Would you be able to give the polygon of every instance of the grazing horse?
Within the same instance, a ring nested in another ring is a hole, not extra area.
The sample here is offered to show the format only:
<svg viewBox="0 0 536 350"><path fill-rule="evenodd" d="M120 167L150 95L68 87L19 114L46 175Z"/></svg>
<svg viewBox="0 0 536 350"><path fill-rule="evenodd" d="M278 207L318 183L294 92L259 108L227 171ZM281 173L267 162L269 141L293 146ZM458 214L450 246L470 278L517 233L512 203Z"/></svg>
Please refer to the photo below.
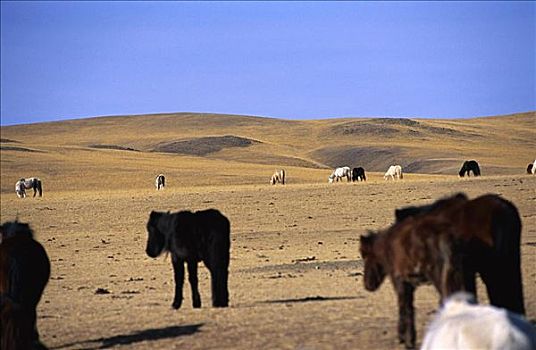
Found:
<svg viewBox="0 0 536 350"><path fill-rule="evenodd" d="M384 180L388 180L389 176L392 180L395 180L395 176L398 179L403 179L402 167L399 165L391 165L387 171L384 176Z"/></svg>
<svg viewBox="0 0 536 350"><path fill-rule="evenodd" d="M286 177L285 171L284 169L280 169L275 171L270 180L270 184L273 185L277 184L275 183L281 183L283 186L285 183L285 175Z"/></svg>
<svg viewBox="0 0 536 350"><path fill-rule="evenodd" d="M215 209L194 212L186 211L170 213L152 211L147 224L148 237L146 251L149 257L156 258L164 251L170 252L172 256L172 263L174 271L175 287L175 293L172 305L173 309L180 309L183 299L182 295L184 276L184 264L187 264L192 296L193 308L201 308L201 300L198 288L198 279L197 274L198 262L203 261L211 275L212 297L212 306L217 307L227 307L229 298L228 287L228 270L230 258L230 224L228 219Z"/></svg>
<svg viewBox="0 0 536 350"><path fill-rule="evenodd" d="M165 187L165 176L162 174L160 174L156 176L155 181L155 185L157 190L164 189Z"/></svg>
<svg viewBox="0 0 536 350"><path fill-rule="evenodd" d="M536 349L536 331L532 325L520 315L489 305L477 305L476 301L470 293L458 292L450 296L435 316L428 328L422 344L421 350L447 349L455 350L476 349L505 349L528 350Z"/></svg>
<svg viewBox="0 0 536 350"><path fill-rule="evenodd" d="M366 177L364 168L362 167L352 168L352 181L366 181Z"/></svg>
<svg viewBox="0 0 536 350"><path fill-rule="evenodd" d="M399 317L398 332L399 340L409 348L415 346L415 335L413 297L416 287L422 283L431 282L439 293L442 299L457 291L465 290L476 295L476 273L480 275L486 287L491 304L521 314L525 313L520 261L520 245L521 221L516 207L508 201L496 195L486 195L470 200L463 193L422 207L413 207L396 212L398 221L385 230L360 237L361 251L365 267L364 278L365 288L370 291L378 289L388 274L398 297Z"/></svg>
<svg viewBox="0 0 536 350"><path fill-rule="evenodd" d="M44 289L50 277L50 264L49 259L42 245L33 239L33 232L28 224L16 222L5 222L0 227L0 310L0 349L47 349L40 343L36 323L37 314L35 309L41 298Z"/></svg>
<svg viewBox="0 0 536 350"><path fill-rule="evenodd" d="M328 182L330 183L337 182L341 179L341 182L343 177L346 177L348 182L352 181L351 180L352 172L350 168L351 167L345 166L344 167L340 167L336 168L328 178Z"/></svg>
<svg viewBox="0 0 536 350"><path fill-rule="evenodd" d="M18 181L16 182L15 189L16 193L19 198L25 198L26 196L26 189L33 189L34 192L33 197L35 197L37 193L39 193L39 197L42 197L42 182L39 178L31 177L33 178L26 179L22 178Z"/></svg>
<svg viewBox="0 0 536 350"><path fill-rule="evenodd" d="M460 168L459 175L460 177L464 177L465 173L469 178L470 174L470 171L472 171L474 176L481 176L481 173L479 165L475 160L470 160L464 162L461 169Z"/></svg>

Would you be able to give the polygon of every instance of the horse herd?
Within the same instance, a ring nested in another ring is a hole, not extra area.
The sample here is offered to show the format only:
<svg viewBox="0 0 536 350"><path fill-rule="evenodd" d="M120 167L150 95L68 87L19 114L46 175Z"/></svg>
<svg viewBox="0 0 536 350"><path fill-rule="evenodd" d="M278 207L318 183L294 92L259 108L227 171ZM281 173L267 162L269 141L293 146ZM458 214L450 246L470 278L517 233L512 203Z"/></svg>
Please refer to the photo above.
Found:
<svg viewBox="0 0 536 350"><path fill-rule="evenodd" d="M365 169L362 167L355 167L352 169L347 166L342 166L334 169L328 177L328 182L331 183L341 181L346 178L347 182L366 181ZM26 190L33 189L33 198L38 194L41 198L43 193L42 182L39 178L33 177L28 179L22 178L15 183L15 192L19 198L26 198ZM470 176L471 171L474 177L481 176L480 166L476 160L469 160L464 162L459 172L459 177ZM393 179L403 179L402 165L391 165L384 175L384 180ZM279 169L274 172L270 179L270 185L280 184L284 185L286 182L286 173L284 169ZM157 191L165 188L166 184L166 177L162 174L158 174L155 178L155 186ZM528 164L526 171L529 174L536 174L536 159L533 163Z"/></svg>
<svg viewBox="0 0 536 350"><path fill-rule="evenodd" d="M360 235L360 254L364 263L363 285L367 291L376 291L386 278L390 279L398 299L398 339L408 348L414 348L416 336L413 303L415 290L420 284L431 283L439 294L441 307L427 331L422 345L423 349L451 348L536 349L536 330L523 317L525 310L520 255L521 220L516 206L498 195L490 194L470 199L463 192L453 196L439 199L432 204L400 208L394 211L395 222L389 228ZM173 213L152 211L146 225L148 235L145 252L150 257L156 258L164 252L170 252L175 284L172 308L180 309L183 299L183 287L186 264L194 309L201 307L197 270L199 262L203 262L211 274L212 307L227 307L229 303L228 283L231 239L230 241L230 221L215 208L196 212L182 211ZM36 326L36 308L50 276L50 262L44 249L34 238L30 225L15 221L4 223L0 228L0 306L2 349L43 349ZM491 305L476 305L472 299L477 297L476 279L477 273L485 284ZM482 329L497 329L500 324L500 332L483 332Z"/></svg>
<svg viewBox="0 0 536 350"><path fill-rule="evenodd" d="M491 194L470 199L464 194L460 193L453 196L440 199L428 205L399 208L394 211L395 222L389 228L361 235L359 252L364 263L363 285L367 291L376 291L387 277L391 281L398 300L398 340L408 348L414 348L416 336L415 326L414 293L419 284L431 283L439 294L441 307L428 328L422 344L423 349L449 348L536 349L536 330L523 317L525 310L520 255L521 220L517 209L514 204L497 195ZM166 251L171 254L175 285L172 307L177 310L182 306L186 264L194 309L201 307L197 273L198 265L202 261L211 274L212 307L228 307L229 301L230 221L217 210L211 209L196 212L182 211L173 213L151 211L146 226L148 234L145 253L154 259ZM15 221L0 225L0 349L47 349L40 341L36 325L36 308L50 276L50 262L43 246L33 239L33 232L28 224ZM367 181L364 168L339 167L327 178L331 184L346 177L347 181ZM24 198L26 189L32 189L42 197L42 183L38 178L19 179L16 186L17 196ZM491 305L476 305L476 279L477 273L485 285ZM458 175L463 176L471 171L475 177L481 175L478 163L474 161L465 161ZM402 167L393 164L383 178L402 179ZM286 184L286 172L278 169L271 177L270 184ZM166 186L165 176L161 173L154 179L157 191ZM530 170L533 175L536 169L536 160Z"/></svg>

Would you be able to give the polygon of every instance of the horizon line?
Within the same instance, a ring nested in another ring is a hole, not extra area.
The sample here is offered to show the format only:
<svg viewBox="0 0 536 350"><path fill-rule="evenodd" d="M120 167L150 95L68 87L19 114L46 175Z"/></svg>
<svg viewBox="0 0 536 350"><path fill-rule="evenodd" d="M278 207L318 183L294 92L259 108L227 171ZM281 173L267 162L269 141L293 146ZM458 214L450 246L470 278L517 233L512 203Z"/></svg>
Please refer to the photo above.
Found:
<svg viewBox="0 0 536 350"><path fill-rule="evenodd" d="M442 120L465 120L483 118L502 117L506 117L518 114L536 113L536 110L530 110L526 111L518 111L514 112L489 115L450 117L434 117L412 116L383 116L379 115L375 116L344 116L322 117L298 118L290 118L258 115L215 112L183 111L177 112L154 112L130 114L111 114L92 116L85 116L69 117L25 123L15 124L4 124L0 118L0 127L17 126L31 125L49 123L58 123L72 121L76 121L92 119L110 118L131 117L158 116L189 114L222 116L245 117L255 118L274 119L288 121L302 121L348 119L372 119L376 118L397 119L419 119Z"/></svg>

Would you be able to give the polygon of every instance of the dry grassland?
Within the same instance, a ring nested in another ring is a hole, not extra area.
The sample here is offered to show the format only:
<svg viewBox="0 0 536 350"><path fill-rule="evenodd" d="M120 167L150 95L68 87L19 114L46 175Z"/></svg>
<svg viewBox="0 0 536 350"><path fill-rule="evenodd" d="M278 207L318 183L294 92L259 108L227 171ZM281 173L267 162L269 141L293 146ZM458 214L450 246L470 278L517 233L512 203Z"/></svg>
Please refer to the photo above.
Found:
<svg viewBox="0 0 536 350"><path fill-rule="evenodd" d="M364 291L362 262L358 254L360 234L392 224L395 207L429 203L440 197L462 191L473 197L486 193L498 193L518 206L523 224L521 252L528 319L536 319L536 177L522 174L535 149L534 113L509 117L446 121L428 120L408 125L403 120L393 124L355 120L329 120L300 122L241 117L166 116L105 118L1 128L1 222L18 218L31 224L51 259L52 275L38 310L38 324L43 342L53 349L101 349L117 347L140 349L386 349L400 348L396 340L396 298L388 282L375 293ZM172 311L173 283L170 257L150 258L145 255L146 223L150 210L196 210L216 207L231 220L232 232L229 309L210 308L210 281L206 268L200 267L201 309L192 309L187 280L183 307ZM262 142L248 147L227 148L201 157L171 153L149 152L158 144L224 135L233 135ZM342 147L360 155L358 148L390 151L375 153L385 166L360 158L347 165L365 165L369 182L327 184L328 166L344 158L346 153L333 152L331 148ZM426 323L437 308L438 294L428 285L416 290L418 341L422 339ZM19 176L41 176L44 184L44 198L17 199L12 187ZM385 182L382 177L391 157L403 156L403 166L421 161L420 174L410 173L400 182ZM483 167L483 178L459 179L455 174L465 158L477 158ZM286 168L290 183L285 186L268 186L270 175L279 165ZM154 176L162 171L169 178L168 187L158 193L154 188ZM460 143L460 132L485 135ZM401 145L402 154L391 148L392 143L383 140L388 135ZM138 150L94 148L97 144ZM442 170L426 174L429 164ZM480 300L486 302L484 289L479 285ZM419 132L419 143L407 137ZM107 289L110 294L95 294L98 288Z"/></svg>

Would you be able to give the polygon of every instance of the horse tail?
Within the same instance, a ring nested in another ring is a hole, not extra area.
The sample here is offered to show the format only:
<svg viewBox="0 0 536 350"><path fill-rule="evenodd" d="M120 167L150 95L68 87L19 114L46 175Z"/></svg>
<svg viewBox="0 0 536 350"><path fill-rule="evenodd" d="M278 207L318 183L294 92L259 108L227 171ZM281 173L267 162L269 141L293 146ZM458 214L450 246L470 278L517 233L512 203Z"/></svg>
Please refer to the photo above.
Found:
<svg viewBox="0 0 536 350"><path fill-rule="evenodd" d="M493 275L498 272L502 282L506 282L507 288L497 288L497 292L492 290L490 297L497 306L503 307L523 315L525 314L523 287L521 272L520 250L520 246L522 225L518 210L511 202L500 198L498 203L499 207L493 218L492 229L492 237L496 251L502 262L497 271L492 271Z"/></svg>
<svg viewBox="0 0 536 350"><path fill-rule="evenodd" d="M36 179L36 184L39 196L40 197L42 197L42 181L38 179L37 181Z"/></svg>

